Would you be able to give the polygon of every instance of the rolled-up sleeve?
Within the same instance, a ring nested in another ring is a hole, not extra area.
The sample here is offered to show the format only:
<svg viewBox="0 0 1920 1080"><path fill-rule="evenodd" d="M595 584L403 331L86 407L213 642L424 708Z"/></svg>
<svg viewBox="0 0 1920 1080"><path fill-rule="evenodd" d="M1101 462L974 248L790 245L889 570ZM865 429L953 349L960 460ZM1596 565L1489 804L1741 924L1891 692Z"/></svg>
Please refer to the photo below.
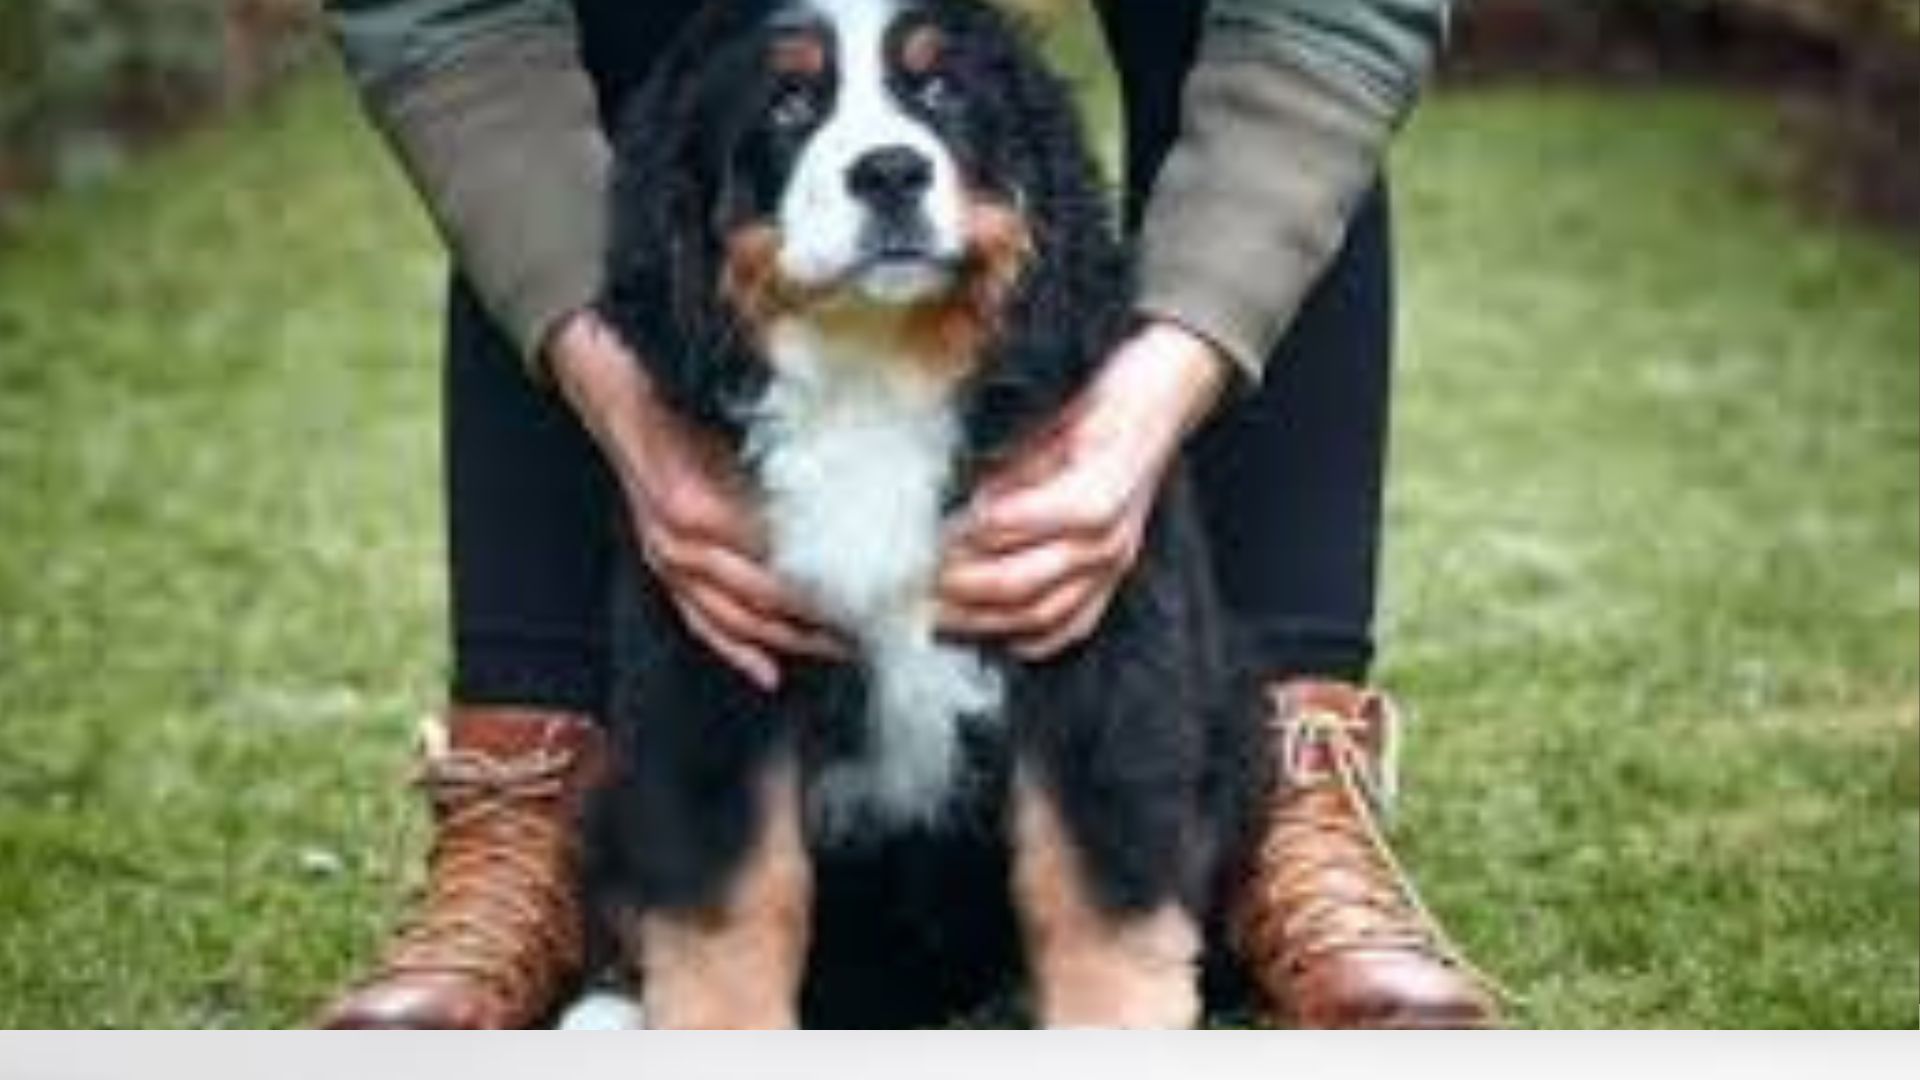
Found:
<svg viewBox="0 0 1920 1080"><path fill-rule="evenodd" d="M570 8L561 0L328 0L330 24L369 114L389 141L463 272L538 374L544 342L561 317L589 303L599 286L609 156L592 87L582 68Z"/></svg>
<svg viewBox="0 0 1920 1080"><path fill-rule="evenodd" d="M1179 323L1214 342L1249 380L1257 380L1309 290L1342 243L1348 218L1373 183L1391 136L1417 99L1446 29L1447 0L1212 0L1197 60L1185 86L1181 131L1150 197L1141 236L1141 310Z"/></svg>

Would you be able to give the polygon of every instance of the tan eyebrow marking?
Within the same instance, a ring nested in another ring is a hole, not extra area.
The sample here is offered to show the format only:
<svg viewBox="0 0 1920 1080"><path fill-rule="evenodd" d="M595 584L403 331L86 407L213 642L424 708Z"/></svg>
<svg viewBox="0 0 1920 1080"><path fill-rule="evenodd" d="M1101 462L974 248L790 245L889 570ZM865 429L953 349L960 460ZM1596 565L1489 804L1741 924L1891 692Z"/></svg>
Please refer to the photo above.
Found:
<svg viewBox="0 0 1920 1080"><path fill-rule="evenodd" d="M827 59L825 45L816 33L797 31L779 35L772 42L769 53L769 64L774 73L799 76L817 76L825 71Z"/></svg>
<svg viewBox="0 0 1920 1080"><path fill-rule="evenodd" d="M945 36L939 27L930 23L922 23L909 31L900 44L899 62L903 70L911 74L920 75L932 71L937 64L944 50L946 42Z"/></svg>

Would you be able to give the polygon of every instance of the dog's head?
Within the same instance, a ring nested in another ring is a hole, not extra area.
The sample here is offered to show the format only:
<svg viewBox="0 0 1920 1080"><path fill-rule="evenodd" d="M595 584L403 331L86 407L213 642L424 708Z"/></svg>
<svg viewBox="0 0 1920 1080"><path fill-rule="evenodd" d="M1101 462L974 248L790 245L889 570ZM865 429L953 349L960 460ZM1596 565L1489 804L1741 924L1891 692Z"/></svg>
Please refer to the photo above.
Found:
<svg viewBox="0 0 1920 1080"><path fill-rule="evenodd" d="M911 329L921 347L901 351L972 391L1025 387L1031 410L1044 409L1079 380L1115 335L1125 297L1121 256L1071 99L1015 26L978 0L722 0L695 18L621 117L615 143L614 234L603 312L646 359L677 405L722 426L769 376L765 337L780 320L885 320Z"/></svg>

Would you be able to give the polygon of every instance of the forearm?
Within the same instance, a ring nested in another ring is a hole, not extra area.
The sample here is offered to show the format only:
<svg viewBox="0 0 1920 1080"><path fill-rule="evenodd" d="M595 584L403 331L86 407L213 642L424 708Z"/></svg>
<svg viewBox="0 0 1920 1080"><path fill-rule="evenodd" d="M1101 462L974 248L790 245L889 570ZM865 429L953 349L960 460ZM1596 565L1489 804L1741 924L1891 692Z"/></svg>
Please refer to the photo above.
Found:
<svg viewBox="0 0 1920 1080"><path fill-rule="evenodd" d="M1446 0L1214 0L1197 62L1186 85L1182 133L1155 185L1141 236L1141 309L1150 316L1181 325L1218 347L1246 379L1256 380L1301 303L1343 241L1347 219L1375 180L1390 137L1417 97L1445 28Z"/></svg>
<svg viewBox="0 0 1920 1080"><path fill-rule="evenodd" d="M604 240L608 153L591 87L579 63L577 44L566 4L550 0L332 0L328 8L342 51L369 110L419 192L457 263L537 373L546 341L563 317L587 304L598 289Z"/></svg>

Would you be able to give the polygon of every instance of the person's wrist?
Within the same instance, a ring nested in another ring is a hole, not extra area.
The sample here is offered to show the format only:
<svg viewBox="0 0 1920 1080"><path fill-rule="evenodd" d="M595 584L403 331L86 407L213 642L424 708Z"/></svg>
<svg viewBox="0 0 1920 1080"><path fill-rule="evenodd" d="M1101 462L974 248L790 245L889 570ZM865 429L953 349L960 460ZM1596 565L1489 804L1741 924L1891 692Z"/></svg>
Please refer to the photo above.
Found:
<svg viewBox="0 0 1920 1080"><path fill-rule="evenodd" d="M1188 433L1200 424L1222 397L1230 377L1229 362L1208 340L1172 322L1151 322L1144 325L1117 350L1102 372L1103 396L1117 404L1117 420L1133 433L1131 440L1158 459L1171 456Z"/></svg>
<svg viewBox="0 0 1920 1080"><path fill-rule="evenodd" d="M599 406L602 387L608 380L611 355L617 344L610 331L592 310L583 308L562 316L548 336L544 350L545 366L555 385L573 408L584 417Z"/></svg>
<svg viewBox="0 0 1920 1080"><path fill-rule="evenodd" d="M1173 401L1183 436L1204 421L1222 398L1232 377L1232 362L1209 340L1178 323L1161 320L1148 323L1136 334L1136 339L1168 373Z"/></svg>
<svg viewBox="0 0 1920 1080"><path fill-rule="evenodd" d="M548 340L547 365L556 386L601 450L624 488L630 492L645 486L644 463L654 457L645 446L660 425L649 413L660 406L641 367L618 336L590 309L582 309L564 317Z"/></svg>

